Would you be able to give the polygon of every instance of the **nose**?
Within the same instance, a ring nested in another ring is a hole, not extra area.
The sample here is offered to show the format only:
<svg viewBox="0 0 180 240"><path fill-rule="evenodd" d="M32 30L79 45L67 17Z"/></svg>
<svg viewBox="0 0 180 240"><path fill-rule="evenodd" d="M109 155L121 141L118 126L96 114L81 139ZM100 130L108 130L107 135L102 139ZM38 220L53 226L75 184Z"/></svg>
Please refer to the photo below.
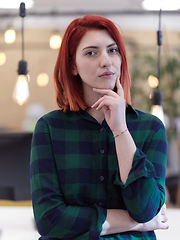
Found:
<svg viewBox="0 0 180 240"><path fill-rule="evenodd" d="M112 65L112 61L110 57L106 51L104 51L103 53L102 51L100 64L102 68L110 67Z"/></svg>

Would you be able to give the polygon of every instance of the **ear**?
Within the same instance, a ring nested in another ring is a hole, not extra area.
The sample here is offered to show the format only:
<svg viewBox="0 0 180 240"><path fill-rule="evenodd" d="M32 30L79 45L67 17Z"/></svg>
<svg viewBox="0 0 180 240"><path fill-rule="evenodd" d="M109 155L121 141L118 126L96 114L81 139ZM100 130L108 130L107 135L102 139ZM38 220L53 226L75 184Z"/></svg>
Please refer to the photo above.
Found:
<svg viewBox="0 0 180 240"><path fill-rule="evenodd" d="M78 73L76 66L73 67L71 72L73 73L71 74L75 76L79 74Z"/></svg>

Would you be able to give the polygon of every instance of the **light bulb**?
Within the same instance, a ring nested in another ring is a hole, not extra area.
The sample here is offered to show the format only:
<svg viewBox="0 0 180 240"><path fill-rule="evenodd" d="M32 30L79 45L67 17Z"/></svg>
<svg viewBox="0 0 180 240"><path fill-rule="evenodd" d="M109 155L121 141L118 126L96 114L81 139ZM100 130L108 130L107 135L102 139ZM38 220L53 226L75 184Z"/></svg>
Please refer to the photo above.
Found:
<svg viewBox="0 0 180 240"><path fill-rule="evenodd" d="M180 1L178 0L170 0L172 1L168 0L144 0L142 3L142 7L147 10L151 10L158 11L161 9L167 11L174 11L180 9Z"/></svg>
<svg viewBox="0 0 180 240"><path fill-rule="evenodd" d="M4 64L6 61L6 57L5 53L1 52L0 55L0 66Z"/></svg>
<svg viewBox="0 0 180 240"><path fill-rule="evenodd" d="M0 8L9 9L18 9L20 4L22 1L23 0L8 0L4 1L0 1ZM28 8L32 8L34 5L34 1L32 0L25 0L23 1L25 4L27 9Z"/></svg>
<svg viewBox="0 0 180 240"><path fill-rule="evenodd" d="M37 84L41 87L43 87L47 85L49 81L49 77L48 74L44 73L42 73L38 75L37 80Z"/></svg>
<svg viewBox="0 0 180 240"><path fill-rule="evenodd" d="M15 40L16 36L16 32L12 29L8 29L5 33L5 42L8 43L13 43Z"/></svg>
<svg viewBox="0 0 180 240"><path fill-rule="evenodd" d="M27 75L19 75L18 78L13 94L13 99L20 105L22 105L28 100L29 96L28 79Z"/></svg>
<svg viewBox="0 0 180 240"><path fill-rule="evenodd" d="M163 123L165 126L165 122L163 108L161 105L152 105L151 110L151 114L152 114L160 119Z"/></svg>
<svg viewBox="0 0 180 240"><path fill-rule="evenodd" d="M158 90L155 90L152 97L152 101L151 114L152 114L159 118L163 123L165 126L165 122L163 109L161 103L162 105L162 92L157 89Z"/></svg>
<svg viewBox="0 0 180 240"><path fill-rule="evenodd" d="M62 39L61 38L59 35L53 35L50 39L50 47L53 49L58 49L60 47Z"/></svg>
<svg viewBox="0 0 180 240"><path fill-rule="evenodd" d="M155 76L151 75L148 77L148 83L151 88L157 88L159 84L159 81Z"/></svg>

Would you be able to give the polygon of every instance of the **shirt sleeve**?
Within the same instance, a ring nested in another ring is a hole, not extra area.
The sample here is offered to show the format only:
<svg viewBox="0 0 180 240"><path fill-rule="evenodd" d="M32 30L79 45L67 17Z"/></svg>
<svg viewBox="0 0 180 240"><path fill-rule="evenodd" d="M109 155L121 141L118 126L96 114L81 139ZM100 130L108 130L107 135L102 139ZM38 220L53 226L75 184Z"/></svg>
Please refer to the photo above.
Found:
<svg viewBox="0 0 180 240"><path fill-rule="evenodd" d="M42 117L37 124L33 135L31 153L31 165L30 169L31 173L31 187L33 207L36 224L39 232L43 236L61 239L100 239L100 233L102 230L102 225L106 218L107 211L97 205L87 206L75 206L67 205L59 182L55 161L52 149L52 141L48 125Z"/></svg>
<svg viewBox="0 0 180 240"><path fill-rule="evenodd" d="M132 166L127 180L125 184L122 183L119 172L116 174L116 178L114 184L120 185L122 190L123 199L125 203L127 209L130 215L135 221L143 223L151 220L159 211L163 205L165 201L165 180L166 170L167 150L167 146L166 133L163 125L158 120L157 124L158 126L153 132L151 139L145 152L138 148L135 153Z"/></svg>

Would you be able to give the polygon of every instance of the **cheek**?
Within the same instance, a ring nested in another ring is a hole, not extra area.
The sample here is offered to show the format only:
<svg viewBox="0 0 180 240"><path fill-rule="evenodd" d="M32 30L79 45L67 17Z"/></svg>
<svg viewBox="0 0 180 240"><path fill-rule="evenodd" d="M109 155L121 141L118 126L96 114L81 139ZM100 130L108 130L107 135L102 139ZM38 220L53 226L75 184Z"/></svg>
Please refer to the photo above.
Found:
<svg viewBox="0 0 180 240"><path fill-rule="evenodd" d="M90 71L88 67L84 64L83 63L80 67L79 65L78 72L81 78L84 78L89 72Z"/></svg>
<svg viewBox="0 0 180 240"><path fill-rule="evenodd" d="M81 63L81 64L77 66L78 73L80 76L82 78L88 75L93 73L93 69L94 69L91 63L90 65L88 61L88 63L84 62Z"/></svg>
<svg viewBox="0 0 180 240"><path fill-rule="evenodd" d="M119 70L121 75L121 64L120 66L120 69Z"/></svg>
<svg viewBox="0 0 180 240"><path fill-rule="evenodd" d="M119 69L119 74L121 74L121 69L122 65L120 60L119 65L118 69L119 67L118 71Z"/></svg>

